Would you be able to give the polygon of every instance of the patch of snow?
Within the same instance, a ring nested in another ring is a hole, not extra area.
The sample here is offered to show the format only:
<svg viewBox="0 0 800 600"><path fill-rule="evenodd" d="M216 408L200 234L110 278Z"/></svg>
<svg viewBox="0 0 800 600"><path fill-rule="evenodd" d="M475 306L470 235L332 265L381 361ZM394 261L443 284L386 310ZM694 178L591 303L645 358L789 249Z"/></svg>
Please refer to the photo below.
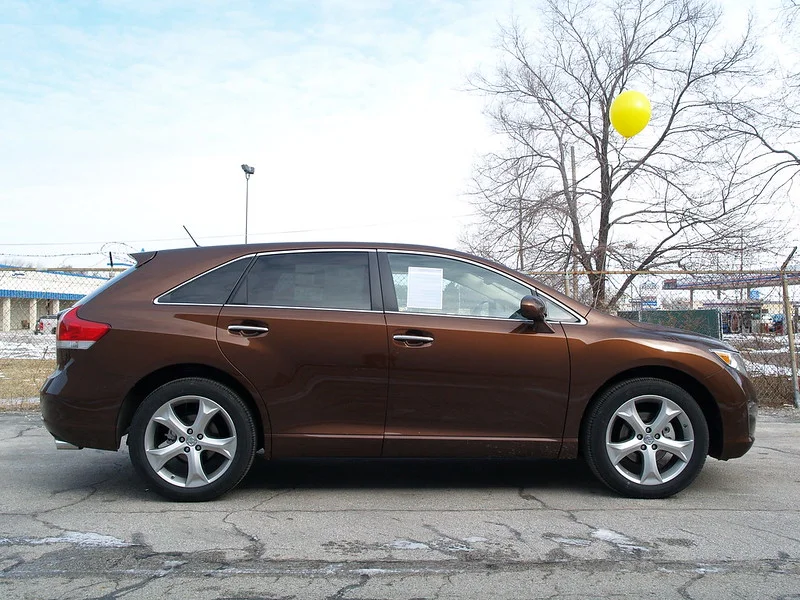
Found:
<svg viewBox="0 0 800 600"><path fill-rule="evenodd" d="M364 568L360 569L353 570L354 574L371 576L390 573L394 572L392 570L379 568Z"/></svg>
<svg viewBox="0 0 800 600"><path fill-rule="evenodd" d="M107 548L116 548L129 547L135 545L111 536L88 532L81 532L69 531L57 537L35 538L26 538L24 541L32 545L66 543L75 545L79 547L85 547L96 548L100 547Z"/></svg>
<svg viewBox="0 0 800 600"><path fill-rule="evenodd" d="M591 541L586 539L580 538L551 537L550 539L560 544L585 547L590 545Z"/></svg>
<svg viewBox="0 0 800 600"><path fill-rule="evenodd" d="M774 376L781 377L791 377L791 368L770 364L754 363L745 359L745 362L748 374L753 375Z"/></svg>
<svg viewBox="0 0 800 600"><path fill-rule="evenodd" d="M32 398L22 398L0 399L0 407L19 406L25 404L39 404L39 397L34 397Z"/></svg>
<svg viewBox="0 0 800 600"><path fill-rule="evenodd" d="M725 572L725 569L716 567L699 567L695 569L694 568L694 572L699 574L718 573Z"/></svg>
<svg viewBox="0 0 800 600"><path fill-rule="evenodd" d="M56 355L56 343L55 336L51 334L35 335L29 331L13 331L9 332L0 332L0 356L6 359L50 359L54 360Z"/></svg>
<svg viewBox="0 0 800 600"><path fill-rule="evenodd" d="M612 544L624 552L630 553L634 553L638 551L645 552L649 552L648 548L639 545L633 540L622 534L610 530L598 529L591 532L592 537Z"/></svg>
<svg viewBox="0 0 800 600"><path fill-rule="evenodd" d="M422 550L431 549L428 545L423 543L400 539L401 540L395 540L389 544L389 547L396 549L411 550Z"/></svg>
<svg viewBox="0 0 800 600"><path fill-rule="evenodd" d="M440 549L445 549L446 551L453 552L472 552L476 550L467 545L458 544L457 542L453 544L449 544L445 546L436 546Z"/></svg>

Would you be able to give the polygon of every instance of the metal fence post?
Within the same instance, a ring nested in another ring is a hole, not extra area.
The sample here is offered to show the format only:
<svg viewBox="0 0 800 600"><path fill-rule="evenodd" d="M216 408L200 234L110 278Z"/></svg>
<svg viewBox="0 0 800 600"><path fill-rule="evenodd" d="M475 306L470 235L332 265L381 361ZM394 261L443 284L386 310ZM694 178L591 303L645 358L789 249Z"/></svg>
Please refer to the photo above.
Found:
<svg viewBox="0 0 800 600"><path fill-rule="evenodd" d="M796 245L781 267L781 279L783 291L784 311L785 326L788 336L789 352L792 376L793 398L795 408L800 408L800 389L798 386L798 363L795 343L793 321L794 316L785 272L788 265L797 249Z"/></svg>

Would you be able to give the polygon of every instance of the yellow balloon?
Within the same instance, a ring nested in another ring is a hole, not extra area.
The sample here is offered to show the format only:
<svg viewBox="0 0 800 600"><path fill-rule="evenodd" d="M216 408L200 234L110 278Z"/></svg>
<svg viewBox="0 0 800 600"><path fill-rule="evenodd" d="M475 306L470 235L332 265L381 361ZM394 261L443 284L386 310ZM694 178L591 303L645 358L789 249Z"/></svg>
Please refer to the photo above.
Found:
<svg viewBox="0 0 800 600"><path fill-rule="evenodd" d="M651 105L647 97L639 91L627 90L618 95L611 104L610 111L610 119L613 126L623 137L629 138L641 132L649 122L651 115Z"/></svg>

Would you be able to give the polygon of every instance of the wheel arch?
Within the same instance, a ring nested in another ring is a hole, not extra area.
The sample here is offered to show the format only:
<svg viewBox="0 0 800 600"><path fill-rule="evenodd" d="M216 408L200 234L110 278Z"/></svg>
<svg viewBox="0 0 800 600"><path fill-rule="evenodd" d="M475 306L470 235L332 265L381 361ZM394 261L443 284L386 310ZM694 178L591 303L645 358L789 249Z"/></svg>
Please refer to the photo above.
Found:
<svg viewBox="0 0 800 600"><path fill-rule="evenodd" d="M698 404L706 420L709 433L709 455L716 458L721 454L723 443L723 428L721 415L717 405L708 389L699 380L684 372L673 368L661 366L647 366L633 368L619 373L605 382L593 395L584 410L581 418L579 439L583 439L583 434L587 419L593 407L610 387L627 380L642 378L650 378L659 379L670 382L680 387L692 396ZM582 454L583 450L579 445L579 453Z"/></svg>
<svg viewBox="0 0 800 600"><path fill-rule="evenodd" d="M162 385L174 380L186 377L199 377L211 380L221 384L233 390L251 410L257 429L258 450L266 444L265 425L266 416L262 411L253 396L243 384L234 377L220 369L209 365L193 363L171 365L161 368L145 376L137 382L124 398L118 414L117 423L117 444L128 431L135 412L147 396L153 391Z"/></svg>

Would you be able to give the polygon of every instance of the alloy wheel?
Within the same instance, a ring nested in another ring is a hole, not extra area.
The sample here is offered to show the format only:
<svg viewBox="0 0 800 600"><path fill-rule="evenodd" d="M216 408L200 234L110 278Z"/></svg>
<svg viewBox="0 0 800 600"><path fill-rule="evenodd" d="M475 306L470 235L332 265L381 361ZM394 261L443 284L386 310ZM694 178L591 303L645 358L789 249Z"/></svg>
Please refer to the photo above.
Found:
<svg viewBox="0 0 800 600"><path fill-rule="evenodd" d="M150 418L144 434L144 450L149 465L160 478L172 485L183 488L195 488L209 485L220 478L229 469L236 454L237 446L236 430L230 414L218 403L206 397L195 395L184 395L165 402Z"/></svg>
<svg viewBox="0 0 800 600"><path fill-rule="evenodd" d="M614 413L606 428L605 443L606 452L611 463L618 473L631 482L646 486L662 485L676 478L685 470L694 453L695 435L691 421L683 409L673 401L660 395L641 395L624 402Z"/></svg>

